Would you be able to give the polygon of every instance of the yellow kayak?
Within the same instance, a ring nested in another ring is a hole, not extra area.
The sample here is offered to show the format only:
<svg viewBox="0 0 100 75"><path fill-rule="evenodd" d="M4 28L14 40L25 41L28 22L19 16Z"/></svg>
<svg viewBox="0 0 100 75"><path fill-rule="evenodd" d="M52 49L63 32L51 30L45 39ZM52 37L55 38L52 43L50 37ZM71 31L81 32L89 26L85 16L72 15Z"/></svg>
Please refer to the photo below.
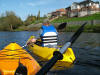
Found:
<svg viewBox="0 0 100 75"><path fill-rule="evenodd" d="M15 43L11 43L2 50L0 50L0 71L1 75L34 75L40 70L40 66L36 61L28 52L23 49L22 48L22 47ZM20 72L23 72L23 74L20 74ZM24 73L23 71L24 69Z"/></svg>
<svg viewBox="0 0 100 75"><path fill-rule="evenodd" d="M52 58L53 56L53 52L56 51L60 51L54 48L42 47L35 44L32 45L34 46L30 45L29 44L28 49L34 53L36 55L40 57L40 59L48 60ZM68 48L68 49L63 55L63 59L59 61L61 61L71 63L73 63L75 59L75 56L73 51L72 48ZM32 36L28 39L30 40L32 37Z"/></svg>

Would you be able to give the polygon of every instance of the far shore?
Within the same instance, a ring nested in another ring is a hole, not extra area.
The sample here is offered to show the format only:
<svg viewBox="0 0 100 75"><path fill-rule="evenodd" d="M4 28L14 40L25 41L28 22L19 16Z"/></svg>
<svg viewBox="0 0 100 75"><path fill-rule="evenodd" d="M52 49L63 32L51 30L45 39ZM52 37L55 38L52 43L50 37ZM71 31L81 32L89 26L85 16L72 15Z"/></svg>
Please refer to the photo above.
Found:
<svg viewBox="0 0 100 75"><path fill-rule="evenodd" d="M92 25L86 25L83 32L89 32L96 33L100 33L100 25L96 25L90 26ZM57 30L59 32L76 32L77 30L80 26L81 25L73 25L69 26L65 26L67 27L61 30ZM18 29L14 29L13 32L22 31L36 31L40 29L42 27L38 26L40 27L24 27L26 26L19 28ZM54 27L56 27L56 29L57 29L58 25ZM11 32L12 32L12 31L11 30Z"/></svg>

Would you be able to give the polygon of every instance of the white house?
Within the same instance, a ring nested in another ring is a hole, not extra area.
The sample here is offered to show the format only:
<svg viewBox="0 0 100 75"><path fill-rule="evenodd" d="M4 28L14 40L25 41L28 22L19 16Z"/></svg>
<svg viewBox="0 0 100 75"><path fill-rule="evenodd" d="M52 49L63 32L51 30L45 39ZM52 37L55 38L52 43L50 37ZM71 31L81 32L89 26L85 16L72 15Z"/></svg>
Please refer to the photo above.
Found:
<svg viewBox="0 0 100 75"><path fill-rule="evenodd" d="M99 12L100 12L100 6L99 2L95 2L91 0L86 0L84 1L83 1L79 3L76 2L72 3L71 7L70 5L70 9L66 8L67 12L69 17L80 17L92 14Z"/></svg>
<svg viewBox="0 0 100 75"><path fill-rule="evenodd" d="M48 18L52 16L52 13L49 13L46 15Z"/></svg>

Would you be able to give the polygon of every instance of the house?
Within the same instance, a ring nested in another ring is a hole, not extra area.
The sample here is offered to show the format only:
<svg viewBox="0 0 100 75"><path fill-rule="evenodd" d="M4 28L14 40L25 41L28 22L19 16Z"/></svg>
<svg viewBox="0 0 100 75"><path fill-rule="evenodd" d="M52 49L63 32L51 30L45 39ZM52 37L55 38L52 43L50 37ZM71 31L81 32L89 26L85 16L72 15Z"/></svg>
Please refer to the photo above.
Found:
<svg viewBox="0 0 100 75"><path fill-rule="evenodd" d="M49 13L46 15L48 18L52 16L52 13Z"/></svg>
<svg viewBox="0 0 100 75"><path fill-rule="evenodd" d="M61 16L66 15L66 9L62 8L61 9L57 9L57 10L51 13L48 13L47 16L53 18Z"/></svg>
<svg viewBox="0 0 100 75"><path fill-rule="evenodd" d="M63 16L66 15L66 11L63 7L62 9L58 9L55 11L59 13L58 17L59 16Z"/></svg>
<svg viewBox="0 0 100 75"><path fill-rule="evenodd" d="M78 3L76 2L72 3L72 5L71 6L66 8L68 18L69 17L80 17L93 14L99 12L100 12L100 6L99 2L95 2L91 0L86 0Z"/></svg>

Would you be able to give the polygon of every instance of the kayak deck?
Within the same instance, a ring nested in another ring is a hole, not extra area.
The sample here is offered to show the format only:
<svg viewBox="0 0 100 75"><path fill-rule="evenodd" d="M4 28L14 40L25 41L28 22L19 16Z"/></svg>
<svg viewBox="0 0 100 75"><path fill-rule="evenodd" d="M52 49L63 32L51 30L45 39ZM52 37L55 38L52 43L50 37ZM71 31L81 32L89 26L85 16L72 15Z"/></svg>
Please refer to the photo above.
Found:
<svg viewBox="0 0 100 75"><path fill-rule="evenodd" d="M1 75L14 75L16 71L17 67L18 69L19 63L19 62L24 65L27 69L27 75L35 75L37 72L38 71L40 70L40 66L35 60L28 52L23 49L22 48L22 47L15 43L11 43L2 50L0 50L0 69Z"/></svg>
<svg viewBox="0 0 100 75"><path fill-rule="evenodd" d="M35 44L33 46L29 45L28 48L28 49L34 53L35 55L39 56L42 61L42 59L45 60L50 60L53 56L53 52L56 51L60 51L54 48L42 47ZM68 49L63 55L63 59L59 61L67 62L70 63L70 64L74 62L75 58L74 52L73 52L72 48L68 48Z"/></svg>

